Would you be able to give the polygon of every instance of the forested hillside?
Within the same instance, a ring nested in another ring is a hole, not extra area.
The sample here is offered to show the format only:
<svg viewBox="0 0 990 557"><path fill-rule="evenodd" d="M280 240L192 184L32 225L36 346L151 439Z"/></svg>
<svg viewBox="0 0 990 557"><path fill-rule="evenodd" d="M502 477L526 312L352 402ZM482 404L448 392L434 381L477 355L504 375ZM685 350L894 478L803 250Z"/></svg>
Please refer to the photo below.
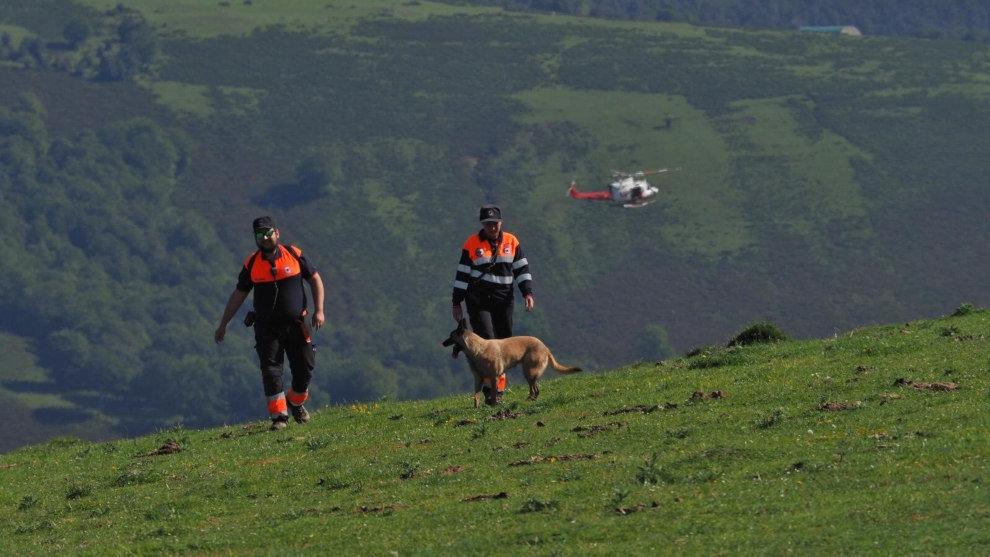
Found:
<svg viewBox="0 0 990 557"><path fill-rule="evenodd" d="M789 29L805 26L855 26L863 32L872 35L942 39L976 40L986 42L990 39L990 5L980 0L949 0L934 2L927 0L759 0L454 0L458 4L499 6L507 9L603 18L654 21L675 21L737 27Z"/></svg>
<svg viewBox="0 0 990 557"><path fill-rule="evenodd" d="M0 301L0 396L11 419L24 421L14 444L58 429L100 423L99 435L133 433L177 423L198 426L263 417L263 400L250 331L233 322L227 341L217 347L211 337L239 268L252 249L251 218L273 214L286 241L300 246L318 266L327 286L327 327L320 332L313 405L392 397L419 398L468 390L469 373L439 345L451 327L450 290L461 243L477 229L476 208L487 201L503 205L507 229L521 238L535 277L537 310L516 315L517 333L540 335L562 358L591 370L669 356L724 340L754 320L772 320L793 336L821 336L852 327L944 313L964 302L990 304L987 177L990 53L979 42L812 36L791 31L755 31L662 22L623 22L429 2L408 3L262 0L210 5L189 1L8 0L0 8L0 205L5 270ZM588 189L604 189L612 171L660 167L679 167L660 180L660 201L634 212L565 197L571 179Z"/></svg>

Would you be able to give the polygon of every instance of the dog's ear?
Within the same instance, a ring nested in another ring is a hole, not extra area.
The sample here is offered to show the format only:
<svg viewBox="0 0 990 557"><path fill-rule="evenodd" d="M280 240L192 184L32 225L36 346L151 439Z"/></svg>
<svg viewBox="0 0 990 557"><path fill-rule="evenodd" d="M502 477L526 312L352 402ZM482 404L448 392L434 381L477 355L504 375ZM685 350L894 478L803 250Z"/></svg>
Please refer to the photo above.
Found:
<svg viewBox="0 0 990 557"><path fill-rule="evenodd" d="M467 325L467 320L463 318L459 321L458 328L458 332L462 332L468 328Z"/></svg>

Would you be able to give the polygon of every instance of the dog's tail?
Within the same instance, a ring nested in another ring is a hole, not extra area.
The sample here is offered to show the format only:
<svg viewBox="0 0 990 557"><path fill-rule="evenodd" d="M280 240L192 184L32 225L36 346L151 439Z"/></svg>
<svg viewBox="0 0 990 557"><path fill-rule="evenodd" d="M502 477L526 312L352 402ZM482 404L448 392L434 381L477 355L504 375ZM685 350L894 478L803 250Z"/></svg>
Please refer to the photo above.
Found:
<svg viewBox="0 0 990 557"><path fill-rule="evenodd" d="M567 374L574 373L582 371L581 367L569 366L565 366L557 362L553 354L548 352L549 362L552 368L556 371L563 374Z"/></svg>

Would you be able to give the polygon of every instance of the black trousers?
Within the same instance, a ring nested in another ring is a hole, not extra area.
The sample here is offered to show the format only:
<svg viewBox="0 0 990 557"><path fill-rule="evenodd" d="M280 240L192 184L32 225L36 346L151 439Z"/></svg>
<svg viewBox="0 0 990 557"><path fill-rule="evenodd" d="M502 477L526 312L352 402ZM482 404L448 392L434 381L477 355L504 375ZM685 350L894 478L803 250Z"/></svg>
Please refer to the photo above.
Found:
<svg viewBox="0 0 990 557"><path fill-rule="evenodd" d="M513 318L513 300L511 296L506 300L501 300L486 294L469 293L466 298L466 306L472 330L481 337L487 339L500 339L512 336Z"/></svg>
<svg viewBox="0 0 990 557"><path fill-rule="evenodd" d="M260 322L255 323L256 352L258 354L266 398L283 392L283 364L287 356L292 376L291 383L292 391L299 394L306 393L312 378L315 367L315 346L309 339L309 335L305 323L300 321L285 325L276 325Z"/></svg>

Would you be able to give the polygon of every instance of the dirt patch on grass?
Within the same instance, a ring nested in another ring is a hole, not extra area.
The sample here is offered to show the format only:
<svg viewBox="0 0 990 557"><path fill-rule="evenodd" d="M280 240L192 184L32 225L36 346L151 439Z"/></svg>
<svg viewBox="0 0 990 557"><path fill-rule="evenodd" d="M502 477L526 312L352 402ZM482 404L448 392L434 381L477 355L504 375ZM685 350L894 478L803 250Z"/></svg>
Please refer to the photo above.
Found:
<svg viewBox="0 0 990 557"><path fill-rule="evenodd" d="M165 455L174 454L182 452L182 448L176 441L169 439L159 448L148 453L138 456L147 457Z"/></svg>
<svg viewBox="0 0 990 557"><path fill-rule="evenodd" d="M490 419L498 421L502 420L519 418L522 414L506 409L501 409L491 416Z"/></svg>
<svg viewBox="0 0 990 557"><path fill-rule="evenodd" d="M608 416L634 412L649 413L659 410L667 410L676 409L678 405L671 403L666 403L663 405L654 405L650 406L646 405L638 405L631 407L624 406L620 409L608 411L604 411L603 415Z"/></svg>
<svg viewBox="0 0 990 557"><path fill-rule="evenodd" d="M579 437L586 438L601 432L614 430L622 427L626 424L619 422L613 422L605 425L594 425L590 427L581 426L577 426L572 429L572 431L577 432Z"/></svg>
<svg viewBox="0 0 990 557"><path fill-rule="evenodd" d="M461 502L470 502L491 500L500 499L507 499L509 495L505 492L500 492L496 494L488 494L478 495L462 499Z"/></svg>
<svg viewBox="0 0 990 557"><path fill-rule="evenodd" d="M950 391L958 389L959 385L953 382L916 382L907 380L903 378L898 378L893 385L897 386L909 386L919 390L946 391Z"/></svg>
<svg viewBox="0 0 990 557"><path fill-rule="evenodd" d="M702 390L694 392L691 398L694 399L719 399L724 398L724 394L720 390L716 390L710 393L706 393Z"/></svg>
<svg viewBox="0 0 990 557"><path fill-rule="evenodd" d="M649 509L655 509L660 507L659 502L654 501L648 505L644 503L640 503L636 505L630 506L621 506L615 508L616 513L620 515L627 515L644 510Z"/></svg>
<svg viewBox="0 0 990 557"><path fill-rule="evenodd" d="M879 395L880 399L880 405L883 405L887 403L892 400L897 400L901 399L901 396L896 394L890 393L883 393Z"/></svg>
<svg viewBox="0 0 990 557"><path fill-rule="evenodd" d="M842 402L828 402L824 403L818 407L818 410L825 411L835 411L850 410L858 408L861 405L860 400L852 403Z"/></svg>
<svg viewBox="0 0 990 557"><path fill-rule="evenodd" d="M396 504L375 506L373 507L361 506L355 511L363 514L374 513L390 513L391 511L404 509L405 505L398 503Z"/></svg>
<svg viewBox="0 0 990 557"><path fill-rule="evenodd" d="M538 456L534 456L527 459L516 461L509 464L509 466L517 466L526 465L544 462L570 461L573 460L593 460L598 458L597 455L586 453L582 453L578 454L568 454L556 456L550 456L544 457Z"/></svg>

